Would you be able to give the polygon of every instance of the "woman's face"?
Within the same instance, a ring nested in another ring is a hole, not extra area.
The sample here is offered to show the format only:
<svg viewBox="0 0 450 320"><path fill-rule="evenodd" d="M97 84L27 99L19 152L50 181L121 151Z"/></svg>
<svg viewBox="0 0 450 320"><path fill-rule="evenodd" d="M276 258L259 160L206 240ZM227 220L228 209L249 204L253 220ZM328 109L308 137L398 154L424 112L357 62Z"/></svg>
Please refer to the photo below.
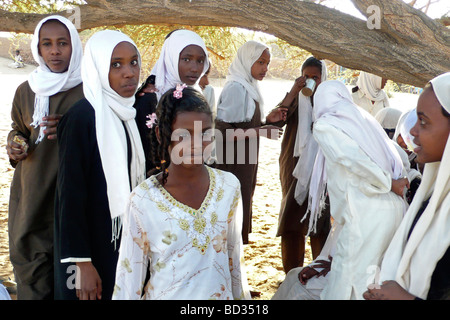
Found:
<svg viewBox="0 0 450 320"><path fill-rule="evenodd" d="M251 74L254 79L261 81L266 75L268 71L268 67L270 62L270 54L268 49L267 49L263 51L263 52L256 62L252 65L251 70Z"/></svg>
<svg viewBox="0 0 450 320"><path fill-rule="evenodd" d="M315 91L320 83L321 83L321 69L315 66L308 66L303 69L302 76L303 76L307 79L313 79L316 83L316 84L313 95L315 92Z"/></svg>
<svg viewBox="0 0 450 320"><path fill-rule="evenodd" d="M112 89L122 97L130 97L135 94L139 81L140 70L138 53L134 45L128 42L121 42L114 48L111 59L109 74L109 82Z"/></svg>
<svg viewBox="0 0 450 320"><path fill-rule="evenodd" d="M422 163L427 163L441 161L450 131L450 122L449 118L445 117L442 112L442 107L431 87L425 89L418 99L417 110L418 121L410 131L410 132L414 137L413 141L418 147L414 151L417 155L417 162Z"/></svg>
<svg viewBox="0 0 450 320"><path fill-rule="evenodd" d="M169 150L171 158L171 163L188 167L202 165L209 157L209 149L206 148L212 143L212 122L211 115L200 112L184 112L177 114L172 126L172 141Z"/></svg>
<svg viewBox="0 0 450 320"><path fill-rule="evenodd" d="M207 57L205 53L201 47L196 45L190 45L181 50L179 58L178 69L180 80L188 85L194 85L200 77L203 71L205 62Z"/></svg>
<svg viewBox="0 0 450 320"><path fill-rule="evenodd" d="M65 72L69 68L72 51L71 39L69 32L65 25L58 21L54 20L49 21L44 23L39 32L39 37L38 50L39 54L43 59L46 65L52 72L59 73Z"/></svg>

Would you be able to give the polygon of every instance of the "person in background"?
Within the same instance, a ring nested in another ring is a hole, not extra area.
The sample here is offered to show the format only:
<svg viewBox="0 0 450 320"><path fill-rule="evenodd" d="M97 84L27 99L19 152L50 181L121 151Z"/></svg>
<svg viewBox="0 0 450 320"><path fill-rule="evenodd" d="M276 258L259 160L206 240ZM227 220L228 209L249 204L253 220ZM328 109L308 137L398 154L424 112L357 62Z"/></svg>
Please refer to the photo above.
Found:
<svg viewBox="0 0 450 320"><path fill-rule="evenodd" d="M203 94L208 102L210 106L213 113L213 119L215 119L216 113L216 100L215 96L214 87L210 84L209 79L209 75L211 68L211 63L210 61L208 69L204 75L200 78L199 85L202 90Z"/></svg>
<svg viewBox="0 0 450 320"><path fill-rule="evenodd" d="M365 110L373 116L374 116L382 109L390 106L388 97L385 91L383 90L387 81L388 80L379 76L361 71L355 87L352 90L352 95L354 103L359 106Z"/></svg>
<svg viewBox="0 0 450 320"><path fill-rule="evenodd" d="M304 62L301 68L301 76L296 79L290 91L277 107L288 107L287 120L276 124L280 126L285 125L279 161L280 178L282 194L282 200L280 208L279 221L277 236L281 236L281 251L283 267L286 274L292 269L303 265L306 242L305 238L308 233L308 221L303 220L308 208L308 191L311 174L318 148L317 144L312 135L313 111L313 98L318 85L322 82L327 80L327 71L325 62L309 56ZM329 207L327 207L319 222L316 232L309 235L313 258L317 257L321 251L330 230L330 222ZM316 84L312 96L305 96L301 92L306 83L306 79L313 79Z"/></svg>
<svg viewBox="0 0 450 320"><path fill-rule="evenodd" d="M259 147L259 139L262 134L269 138L278 139L281 128L268 124L285 119L287 108L276 108L265 118L263 106L263 99L259 89L258 82L264 79L267 73L270 60L270 51L266 45L256 41L248 41L239 48L237 54L229 68L227 79L218 101L216 122L214 127L221 132L223 139L223 144L216 143L216 150L217 162L212 165L216 168L233 173L240 180L244 214L242 233L244 245L248 243L251 231L252 213L252 201L257 179Z"/></svg>

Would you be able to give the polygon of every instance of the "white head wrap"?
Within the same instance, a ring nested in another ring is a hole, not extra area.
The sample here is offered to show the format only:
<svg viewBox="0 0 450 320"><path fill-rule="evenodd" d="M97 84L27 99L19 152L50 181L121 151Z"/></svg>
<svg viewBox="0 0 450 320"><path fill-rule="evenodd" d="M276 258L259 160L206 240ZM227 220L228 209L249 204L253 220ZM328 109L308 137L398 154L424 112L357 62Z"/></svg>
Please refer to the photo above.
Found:
<svg viewBox="0 0 450 320"><path fill-rule="evenodd" d="M380 282L387 280L394 280L410 293L423 299L427 298L432 275L438 262L450 246L450 137L448 137L441 161L425 164L423 178L411 204L386 253L381 267ZM446 111L450 113L450 73L446 73L431 80L431 84L437 98ZM414 228L408 240L407 238L412 223L423 202L430 199L428 204Z"/></svg>
<svg viewBox="0 0 450 320"><path fill-rule="evenodd" d="M382 78L379 76L361 71L358 79L356 84L361 91L369 100L374 101L381 101L385 100L385 107L389 107L389 102L386 92L381 88L382 82Z"/></svg>
<svg viewBox="0 0 450 320"><path fill-rule="evenodd" d="M39 66L28 76L28 81L31 88L35 94L35 104L34 108L33 121L30 125L36 128L39 127L43 117L49 115L49 97L59 92L68 90L80 84L82 80L80 71L82 56L82 44L75 26L69 20L64 17L56 15L52 15L41 20L36 27L31 43L31 47L32 55ZM43 59L40 55L38 50L40 29L44 23L50 20L57 20L67 27L70 35L72 51L70 62L68 70L62 73L55 73L50 70ZM40 142L44 137L44 132L45 127L41 127L39 135L36 144Z"/></svg>
<svg viewBox="0 0 450 320"><path fill-rule="evenodd" d="M354 104L350 93L342 82L335 80L330 80L321 83L318 87L314 96L314 108L313 110L316 121L324 121L341 130L358 143L360 147L381 169L390 174L393 179L399 179L403 172L403 165L401 157L379 123L368 113ZM325 198L325 191L327 176L324 156L319 148L315 162L311 179L308 211L311 211L311 217L320 217Z"/></svg>
<svg viewBox="0 0 450 320"><path fill-rule="evenodd" d="M158 100L168 90L177 86L177 84L181 84L178 67L179 63L180 54L183 49L190 45L196 45L202 48L206 56L203 70L196 84L209 68L208 52L205 44L202 38L195 32L188 30L176 30L166 39L163 45L161 53L159 58L152 70L150 74L155 75L155 86L158 91L156 92Z"/></svg>
<svg viewBox="0 0 450 320"><path fill-rule="evenodd" d="M375 118L380 124L384 129L395 129L402 114L402 111L398 109L391 107L387 107L382 109L375 115Z"/></svg>
<svg viewBox="0 0 450 320"><path fill-rule="evenodd" d="M121 96L110 87L109 80L109 74L112 54L115 47L122 42L129 42L136 48L135 44L128 36L118 31L106 30L95 33L86 43L82 69L83 88L85 96L94 109L97 141L107 186L107 192L111 217L113 221L113 242L119 234L120 228L120 219L116 219L125 213L131 188L135 187L145 179L145 159L142 144L135 120L136 110L133 106L135 99L134 95L128 98ZM132 155L131 159L130 176L128 172L127 143L124 124L130 139ZM141 63L139 55L139 64Z"/></svg>
<svg viewBox="0 0 450 320"><path fill-rule="evenodd" d="M306 97L300 91L298 99L298 126L294 149L294 157L299 157L296 167L294 168L293 175L297 180L294 198L301 205L303 204L309 191L309 185L318 147L317 143L312 135L313 111L313 107L311 101L311 97ZM327 81L327 70L325 62L322 59L321 78L321 82Z"/></svg>
<svg viewBox="0 0 450 320"><path fill-rule="evenodd" d="M220 103L221 99L219 96L219 103L217 109L217 118L222 121L232 123L247 122L251 120L254 114L256 105L255 100L259 103L261 114L261 119L264 119L263 99L259 89L258 81L251 74L251 69L253 65L261 56L266 49L270 49L264 44L253 40L247 42L240 47L230 67L222 93L226 93L227 92L226 88L236 82L242 85L248 94L245 104L243 106L241 97L236 97L239 99L227 99L227 106Z"/></svg>

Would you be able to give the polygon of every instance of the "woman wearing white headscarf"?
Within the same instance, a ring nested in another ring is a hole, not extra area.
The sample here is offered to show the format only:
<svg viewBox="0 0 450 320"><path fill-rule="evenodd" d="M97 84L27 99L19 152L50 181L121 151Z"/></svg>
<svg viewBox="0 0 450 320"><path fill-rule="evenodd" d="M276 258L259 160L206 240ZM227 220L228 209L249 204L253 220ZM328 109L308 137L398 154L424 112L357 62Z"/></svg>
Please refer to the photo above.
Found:
<svg viewBox="0 0 450 320"><path fill-rule="evenodd" d="M450 73L446 73L433 79L423 92L419 98L417 108L418 121L410 131L417 146L415 150L419 160L425 164L422 182L410 206L387 251L382 263L380 277L380 287L374 286L363 295L367 299L443 299L449 297L450 289L450 175Z"/></svg>
<svg viewBox="0 0 450 320"><path fill-rule="evenodd" d="M284 270L287 274L290 269L303 265L305 247L306 243L305 239L308 229L308 224L301 221L307 210L308 204L307 198L311 174L318 147L312 135L313 95L308 97L302 94L300 90L304 87L307 78L313 79L316 83L316 88L322 82L327 80L327 71L325 62L310 56L301 66L301 76L295 80L291 90L279 105L288 107L287 120L279 125L286 125L282 142L279 163L282 195L277 236L281 236L281 251ZM321 217L317 233L309 235L314 259L320 253L330 229L329 211Z"/></svg>
<svg viewBox="0 0 450 320"><path fill-rule="evenodd" d="M159 58L152 70L150 75L139 90L136 96L136 102L135 107L137 111L136 120L141 136L145 153L147 157L146 170L150 171L161 164L153 164L149 156L150 146L148 139L150 132L146 124L148 120L147 116L154 113L158 102L162 95L168 90L176 87L177 84L184 84L194 87L200 92L202 91L198 83L209 67L208 51L202 38L196 33L189 30L180 29L173 31L166 36Z"/></svg>
<svg viewBox="0 0 450 320"><path fill-rule="evenodd" d="M244 218L242 231L244 244L248 243L248 235L251 231L252 207L252 199L255 188L258 163L259 143L259 137L263 131L268 138L271 129L275 129L278 135L278 127L272 126L263 126L264 115L263 100L257 81L261 81L266 75L270 58L269 48L265 44L255 41L248 41L238 49L237 54L229 68L226 82L218 100L217 115L215 122L215 128L221 131L223 141L219 141L216 135L217 151L217 159L216 168L235 174L240 181L243 201ZM266 118L266 122L276 122L282 119L282 114L286 109L279 108L270 113Z"/></svg>
<svg viewBox="0 0 450 320"><path fill-rule="evenodd" d="M315 216L320 215L326 185L330 203L330 212L334 220L333 229L321 253L312 266L298 270L294 269L296 278L299 274L307 283L304 287L297 283L297 287L316 290L312 298L327 300L361 299L371 276L370 272L374 270L380 265L382 257L400 222L405 211L406 202L401 197L407 179L399 179L404 173L402 161L391 141L374 118L354 104L350 94L344 84L338 81L326 81L319 85L314 98L314 114L315 118L313 134L320 148L317 155L312 175L309 196L310 221L316 222ZM313 282L309 284L312 279L303 276L320 261L329 261L332 257L331 268L325 278L317 277L318 271L312 274Z"/></svg>
<svg viewBox="0 0 450 320"><path fill-rule="evenodd" d="M359 106L368 112L374 117L381 109L389 107L389 99L386 93L383 89L386 83L386 79L379 76L361 71L355 88L352 89L352 96L355 104Z"/></svg>
<svg viewBox="0 0 450 320"><path fill-rule="evenodd" d="M18 299L53 299L53 240L54 198L57 175L58 148L55 140L56 126L59 118L74 104L83 97L80 68L82 56L82 46L76 27L67 19L60 16L49 16L38 22L31 43L31 50L38 66L29 76L27 81L21 84L17 89L14 97L12 109L12 129L8 136L7 151L12 165L15 169L10 191L9 212L8 222L9 226L10 256L14 269L18 292Z"/></svg>
<svg viewBox="0 0 450 320"><path fill-rule="evenodd" d="M145 179L145 159L141 142L135 119L136 111L133 106L139 80L140 64L140 56L136 46L130 38L121 32L106 30L94 34L86 44L82 68L83 86L85 97L64 116L58 128L60 150L59 157L60 161L56 205L57 215L55 253L59 265L56 281L56 296L60 299L108 299L112 296L121 230L121 218L126 209L131 190ZM80 287L66 285L74 274L69 271L75 263L78 271L77 278L81 279Z"/></svg>

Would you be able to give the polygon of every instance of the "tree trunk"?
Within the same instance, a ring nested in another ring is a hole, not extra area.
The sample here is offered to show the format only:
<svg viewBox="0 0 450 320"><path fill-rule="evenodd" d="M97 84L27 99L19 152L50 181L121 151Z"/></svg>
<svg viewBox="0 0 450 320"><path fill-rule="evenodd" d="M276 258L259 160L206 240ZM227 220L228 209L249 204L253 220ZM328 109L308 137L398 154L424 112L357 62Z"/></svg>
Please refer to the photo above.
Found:
<svg viewBox="0 0 450 320"><path fill-rule="evenodd" d="M437 75L450 70L450 30L400 0L352 0L356 7L369 18L367 22L324 6L310 2L293 0L158 0L87 0L87 4L72 12L59 12L63 16L75 18L76 26L81 30L108 25L113 26L151 24L239 27L266 32L308 51L321 59L328 59L340 65L351 69L362 70L379 75L394 81L421 87ZM37 23L45 15L9 12L0 10L0 23L3 31L32 33ZM366 10L373 4L380 9L380 15ZM380 28L370 29L374 22L380 21Z"/></svg>

